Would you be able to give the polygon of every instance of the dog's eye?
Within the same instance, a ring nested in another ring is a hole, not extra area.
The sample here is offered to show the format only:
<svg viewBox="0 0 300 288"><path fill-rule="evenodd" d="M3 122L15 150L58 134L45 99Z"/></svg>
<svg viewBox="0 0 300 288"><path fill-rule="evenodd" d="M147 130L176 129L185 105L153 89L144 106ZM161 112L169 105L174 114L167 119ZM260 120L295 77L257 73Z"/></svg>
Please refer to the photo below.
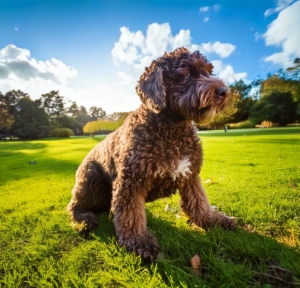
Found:
<svg viewBox="0 0 300 288"><path fill-rule="evenodd" d="M189 72L185 74L187 75L185 76L190 77L191 74Z"/></svg>

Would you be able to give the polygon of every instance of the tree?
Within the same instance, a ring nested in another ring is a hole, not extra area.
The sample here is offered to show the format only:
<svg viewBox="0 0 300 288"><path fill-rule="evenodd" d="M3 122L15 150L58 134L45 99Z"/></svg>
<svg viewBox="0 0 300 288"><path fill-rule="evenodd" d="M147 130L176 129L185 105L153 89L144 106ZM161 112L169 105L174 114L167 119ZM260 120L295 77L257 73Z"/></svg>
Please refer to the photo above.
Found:
<svg viewBox="0 0 300 288"><path fill-rule="evenodd" d="M99 107L94 106L90 107L89 112L90 117L91 115L92 120L105 119L106 117L106 112L100 107Z"/></svg>
<svg viewBox="0 0 300 288"><path fill-rule="evenodd" d="M81 125L84 125L90 121L91 121L92 118L88 115L86 108L84 106L80 106L79 109L78 115L75 119L79 122L83 124Z"/></svg>
<svg viewBox="0 0 300 288"><path fill-rule="evenodd" d="M57 118L58 118L65 115L65 106L64 97L59 95L59 91L55 91L53 90L48 93L44 94L42 94L40 99L36 102L39 104L39 107L43 108L46 113L48 114L50 121L51 127L54 128L58 128L58 123Z"/></svg>
<svg viewBox="0 0 300 288"><path fill-rule="evenodd" d="M259 124L263 121L271 121L275 123L279 123L281 125L285 126L289 122L293 121L295 117L296 105L293 99L291 92L283 92L275 91L270 94L263 97L256 103L252 107L250 115L250 121L255 124Z"/></svg>
<svg viewBox="0 0 300 288"><path fill-rule="evenodd" d="M9 90L5 95L4 97L3 94L0 100L2 106L3 104L9 111L9 112L13 114L14 108L20 99L25 98L30 98L28 94L20 90Z"/></svg>
<svg viewBox="0 0 300 288"><path fill-rule="evenodd" d="M114 122L119 122L123 123L125 119L130 113L131 112L115 112L107 116L107 120Z"/></svg>
<svg viewBox="0 0 300 288"><path fill-rule="evenodd" d="M6 105L4 96L0 91L0 128L7 130L9 130L9 129L14 121L14 118L12 114L10 113L9 112L8 106Z"/></svg>
<svg viewBox="0 0 300 288"><path fill-rule="evenodd" d="M56 127L59 128L67 128L72 129L75 135L82 134L83 128L83 124L81 123L75 119L71 117L65 115L63 116L59 116L61 117L56 118Z"/></svg>
<svg viewBox="0 0 300 288"><path fill-rule="evenodd" d="M233 123L240 122L247 120L250 114L251 107L254 105L255 101L252 97L249 96L250 91L252 87L252 85L250 84L246 84L243 80L239 80L230 85L230 88L233 92L238 94L236 106L236 112L232 115L232 119Z"/></svg>
<svg viewBox="0 0 300 288"><path fill-rule="evenodd" d="M287 72L291 75L292 79L297 80L299 81L300 79L300 58L296 58L294 61L294 66L287 68Z"/></svg>
<svg viewBox="0 0 300 288"><path fill-rule="evenodd" d="M67 109L67 112L68 116L75 118L79 115L79 108L76 102L74 102L76 101L72 102L71 106Z"/></svg>
<svg viewBox="0 0 300 288"><path fill-rule="evenodd" d="M25 98L29 98L28 94L23 92L20 90L10 90L12 91L8 91L4 96L0 91L0 127L7 129L5 130L10 130L12 123L13 125L14 119L14 110L16 105L20 99Z"/></svg>
<svg viewBox="0 0 300 288"><path fill-rule="evenodd" d="M260 97L263 97L267 95L271 94L275 91L282 92L291 92L291 93L295 102L300 100L300 82L289 78L278 77L278 76L279 75L275 74L263 81L262 80L260 91Z"/></svg>
<svg viewBox="0 0 300 288"><path fill-rule="evenodd" d="M122 118L118 121L116 121L99 119L95 121L91 121L86 124L83 128L84 133L87 133L93 135L97 132L103 130L113 131L119 128L123 123L124 119ZM129 113L126 112L127 116ZM123 115L124 117L125 113L125 111Z"/></svg>
<svg viewBox="0 0 300 288"><path fill-rule="evenodd" d="M247 84L243 81L245 80L240 79L239 81L235 81L234 83L230 85L230 90L236 93L238 93L241 100L248 97L250 91L252 87L252 85L251 84Z"/></svg>
<svg viewBox="0 0 300 288"><path fill-rule="evenodd" d="M34 102L29 98L23 98L18 101L14 113L15 121L12 126L12 131L13 129L14 134L22 139L33 139L45 137L50 129L49 118L42 108L39 108L38 103Z"/></svg>

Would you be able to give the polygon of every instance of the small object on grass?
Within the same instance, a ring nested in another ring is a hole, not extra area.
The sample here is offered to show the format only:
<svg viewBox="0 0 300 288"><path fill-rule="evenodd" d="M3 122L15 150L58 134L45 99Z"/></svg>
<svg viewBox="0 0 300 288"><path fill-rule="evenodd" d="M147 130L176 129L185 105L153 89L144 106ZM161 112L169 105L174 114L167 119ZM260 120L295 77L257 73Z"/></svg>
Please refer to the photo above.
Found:
<svg viewBox="0 0 300 288"><path fill-rule="evenodd" d="M205 184L212 183L214 181L211 179L207 179L205 182Z"/></svg>
<svg viewBox="0 0 300 288"><path fill-rule="evenodd" d="M36 164L36 163L35 159L34 161L29 161L29 164Z"/></svg>
<svg viewBox="0 0 300 288"><path fill-rule="evenodd" d="M199 275L201 274L200 269L200 259L199 254L198 256L197 254L193 256L190 261L191 265L194 275L198 276Z"/></svg>
<svg viewBox="0 0 300 288"><path fill-rule="evenodd" d="M170 205L171 204L167 204L165 207L165 211L167 212L168 211L175 212L175 208L174 210Z"/></svg>

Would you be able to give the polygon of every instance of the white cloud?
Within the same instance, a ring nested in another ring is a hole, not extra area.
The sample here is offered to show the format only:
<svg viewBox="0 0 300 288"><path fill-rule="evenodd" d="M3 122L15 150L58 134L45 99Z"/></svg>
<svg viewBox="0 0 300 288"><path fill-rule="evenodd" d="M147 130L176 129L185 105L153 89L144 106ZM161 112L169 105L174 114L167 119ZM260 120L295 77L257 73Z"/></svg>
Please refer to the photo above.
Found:
<svg viewBox="0 0 300 288"><path fill-rule="evenodd" d="M101 107L108 113L119 111L128 111L135 110L140 104L139 98L135 92L135 82L138 78L132 76L130 71L125 72L123 71L118 72L118 78L114 77L112 81L107 81L94 86L88 83L82 88L75 88L70 84L70 80L79 74L74 68L57 59L53 58L45 61L41 61L31 57L29 50L16 47L15 45L9 44L0 51L0 90L3 94L13 89L22 91L29 94L32 99L38 99L41 95L49 92L52 90L59 90L60 95L77 102L78 105L82 105L88 108L92 106L97 106ZM131 40L130 41L135 44L139 44L141 34L135 33L135 35L127 34Z"/></svg>
<svg viewBox="0 0 300 288"><path fill-rule="evenodd" d="M133 76L123 71L119 71L117 74L121 80L123 84L128 85L132 84L134 81L133 77L131 77Z"/></svg>
<svg viewBox="0 0 300 288"><path fill-rule="evenodd" d="M281 47L282 51L271 55L265 58L265 61L280 65L284 68L290 67L296 57L300 57L300 35L299 31L300 23L300 19L299 15L300 11L300 1L297 1L280 12L277 18L269 25L267 30L263 37L265 38L265 42L267 46L276 46Z"/></svg>
<svg viewBox="0 0 300 288"><path fill-rule="evenodd" d="M247 76L247 74L246 72L236 73L231 65L225 64L220 60L213 60L212 63L214 67L213 72L214 70L214 73L217 77L222 79L225 83L230 84L241 79L245 80Z"/></svg>
<svg viewBox="0 0 300 288"><path fill-rule="evenodd" d="M32 99L38 99L41 95L49 92L52 90L58 90L60 94L66 98L76 102L79 106L83 105L88 109L89 107L94 106L102 107L107 113L111 113L119 111L123 112L135 110L140 104L139 98L135 92L134 87L122 86L123 81L119 82L113 82L106 84L102 83L98 85L84 88L75 88L69 85L54 83L53 81L40 78L25 80L13 76L8 79L0 79L0 85L2 94L14 89L19 89L24 92L29 94Z"/></svg>
<svg viewBox="0 0 300 288"><path fill-rule="evenodd" d="M148 26L145 36L141 31L131 32L129 28L123 27L120 29L121 33L119 41L114 43L114 47L111 52L112 58L116 66L123 64L131 66L140 73L147 66L151 63L151 61L161 56L166 51L172 51L177 48L184 46L192 50L199 50L203 53L214 53L223 58L227 57L235 50L236 46L229 43L213 42L203 43L199 45L191 43L192 39L190 34L190 30L181 30L173 37L169 23L157 24L159 23L153 23Z"/></svg>
<svg viewBox="0 0 300 288"><path fill-rule="evenodd" d="M220 12L221 5L217 4L216 3L213 7L214 11L218 12L219 10Z"/></svg>
<svg viewBox="0 0 300 288"><path fill-rule="evenodd" d="M296 0L278 0L277 3L277 7L275 8L271 8L265 11L264 16L269 16L273 14L281 11L287 7L293 2Z"/></svg>
<svg viewBox="0 0 300 288"><path fill-rule="evenodd" d="M75 77L77 73L76 69L72 67L65 64L59 60L53 58L44 62L42 61L38 61L34 58L30 58L30 51L26 49L18 48L14 45L10 44L3 48L0 52L0 78L9 79L18 79L27 81L31 79L35 79L39 78L56 83L67 83L67 79Z"/></svg>
<svg viewBox="0 0 300 288"><path fill-rule="evenodd" d="M260 39L264 37L264 35L263 34L259 34L257 31L254 36L255 37L255 41L259 41Z"/></svg>
<svg viewBox="0 0 300 288"><path fill-rule="evenodd" d="M114 47L111 52L112 58L116 66L118 66L122 63L132 66L141 71L150 64L152 60L157 58L162 55L166 51L170 51L182 46L189 46L191 42L190 30L181 30L173 37L169 23L157 24L159 23L153 23L148 26L145 37L142 31L132 32L127 27L123 27L120 29L121 35L118 42L114 43Z"/></svg>
<svg viewBox="0 0 300 288"><path fill-rule="evenodd" d="M125 88L122 84L134 83L132 77L127 73L121 71L118 74L122 83L102 84L92 87L82 88L78 89L73 87L69 84L68 80L78 75L77 71L72 67L55 58L45 61L40 61L30 57L30 50L19 48L11 44L0 50L0 82L1 92L4 93L14 89L18 89L30 95L34 99L40 98L41 94L47 93L53 90L60 90L60 95L77 102L78 105L83 105L88 108L94 105L101 107L108 113L119 111L127 111L136 109L140 102L135 93L134 88Z"/></svg>
<svg viewBox="0 0 300 288"><path fill-rule="evenodd" d="M127 28L123 27L120 29L121 33L119 41L115 43L114 47L111 52L114 63L118 66L124 68L129 66L131 70L130 75L122 71L118 72L118 75L121 79L123 84L135 86L134 80L138 80L141 73L146 67L150 65L151 61L161 56L166 51L172 51L178 47L184 46L188 48L192 51L199 50L204 54L214 54L222 58L228 57L236 49L235 45L228 43L222 43L218 41L199 44L192 44L192 39L190 30L180 30L178 34L174 35L172 34L170 25L167 23L162 24L154 23L149 25L145 35L140 31L132 32ZM246 72L236 73L231 65L227 65L219 60L211 61L215 67L214 72L215 75L223 79L228 83L232 83L236 80L244 79L248 76ZM135 51L134 57L132 57L131 51ZM133 42L138 37L139 41ZM127 61L129 57L131 61Z"/></svg>
<svg viewBox="0 0 300 288"><path fill-rule="evenodd" d="M222 58L224 58L230 56L233 51L235 50L236 46L229 43L222 43L218 41L217 41L213 43L210 42L206 43L202 43L202 44L197 47L199 47L198 49L203 52L206 53L214 53L218 55ZM194 47L196 48L195 45Z"/></svg>
<svg viewBox="0 0 300 288"><path fill-rule="evenodd" d="M200 7L200 12L205 12L209 11L209 7L207 6L203 6L205 7Z"/></svg>
<svg viewBox="0 0 300 288"><path fill-rule="evenodd" d="M204 22L208 22L210 18L209 17L205 17L204 20Z"/></svg>

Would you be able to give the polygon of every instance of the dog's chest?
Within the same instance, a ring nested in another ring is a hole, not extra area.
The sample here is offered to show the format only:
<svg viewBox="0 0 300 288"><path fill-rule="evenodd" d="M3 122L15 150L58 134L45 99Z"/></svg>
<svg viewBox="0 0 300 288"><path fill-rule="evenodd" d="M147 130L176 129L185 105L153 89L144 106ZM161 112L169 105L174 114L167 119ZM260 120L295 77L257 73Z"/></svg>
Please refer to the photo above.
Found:
<svg viewBox="0 0 300 288"><path fill-rule="evenodd" d="M176 161L172 161L171 163L163 162L159 163L156 168L156 170L153 174L158 178L170 178L174 181L179 178L187 178L190 176L191 172L191 165L192 165L188 156L183 157L183 158Z"/></svg>

